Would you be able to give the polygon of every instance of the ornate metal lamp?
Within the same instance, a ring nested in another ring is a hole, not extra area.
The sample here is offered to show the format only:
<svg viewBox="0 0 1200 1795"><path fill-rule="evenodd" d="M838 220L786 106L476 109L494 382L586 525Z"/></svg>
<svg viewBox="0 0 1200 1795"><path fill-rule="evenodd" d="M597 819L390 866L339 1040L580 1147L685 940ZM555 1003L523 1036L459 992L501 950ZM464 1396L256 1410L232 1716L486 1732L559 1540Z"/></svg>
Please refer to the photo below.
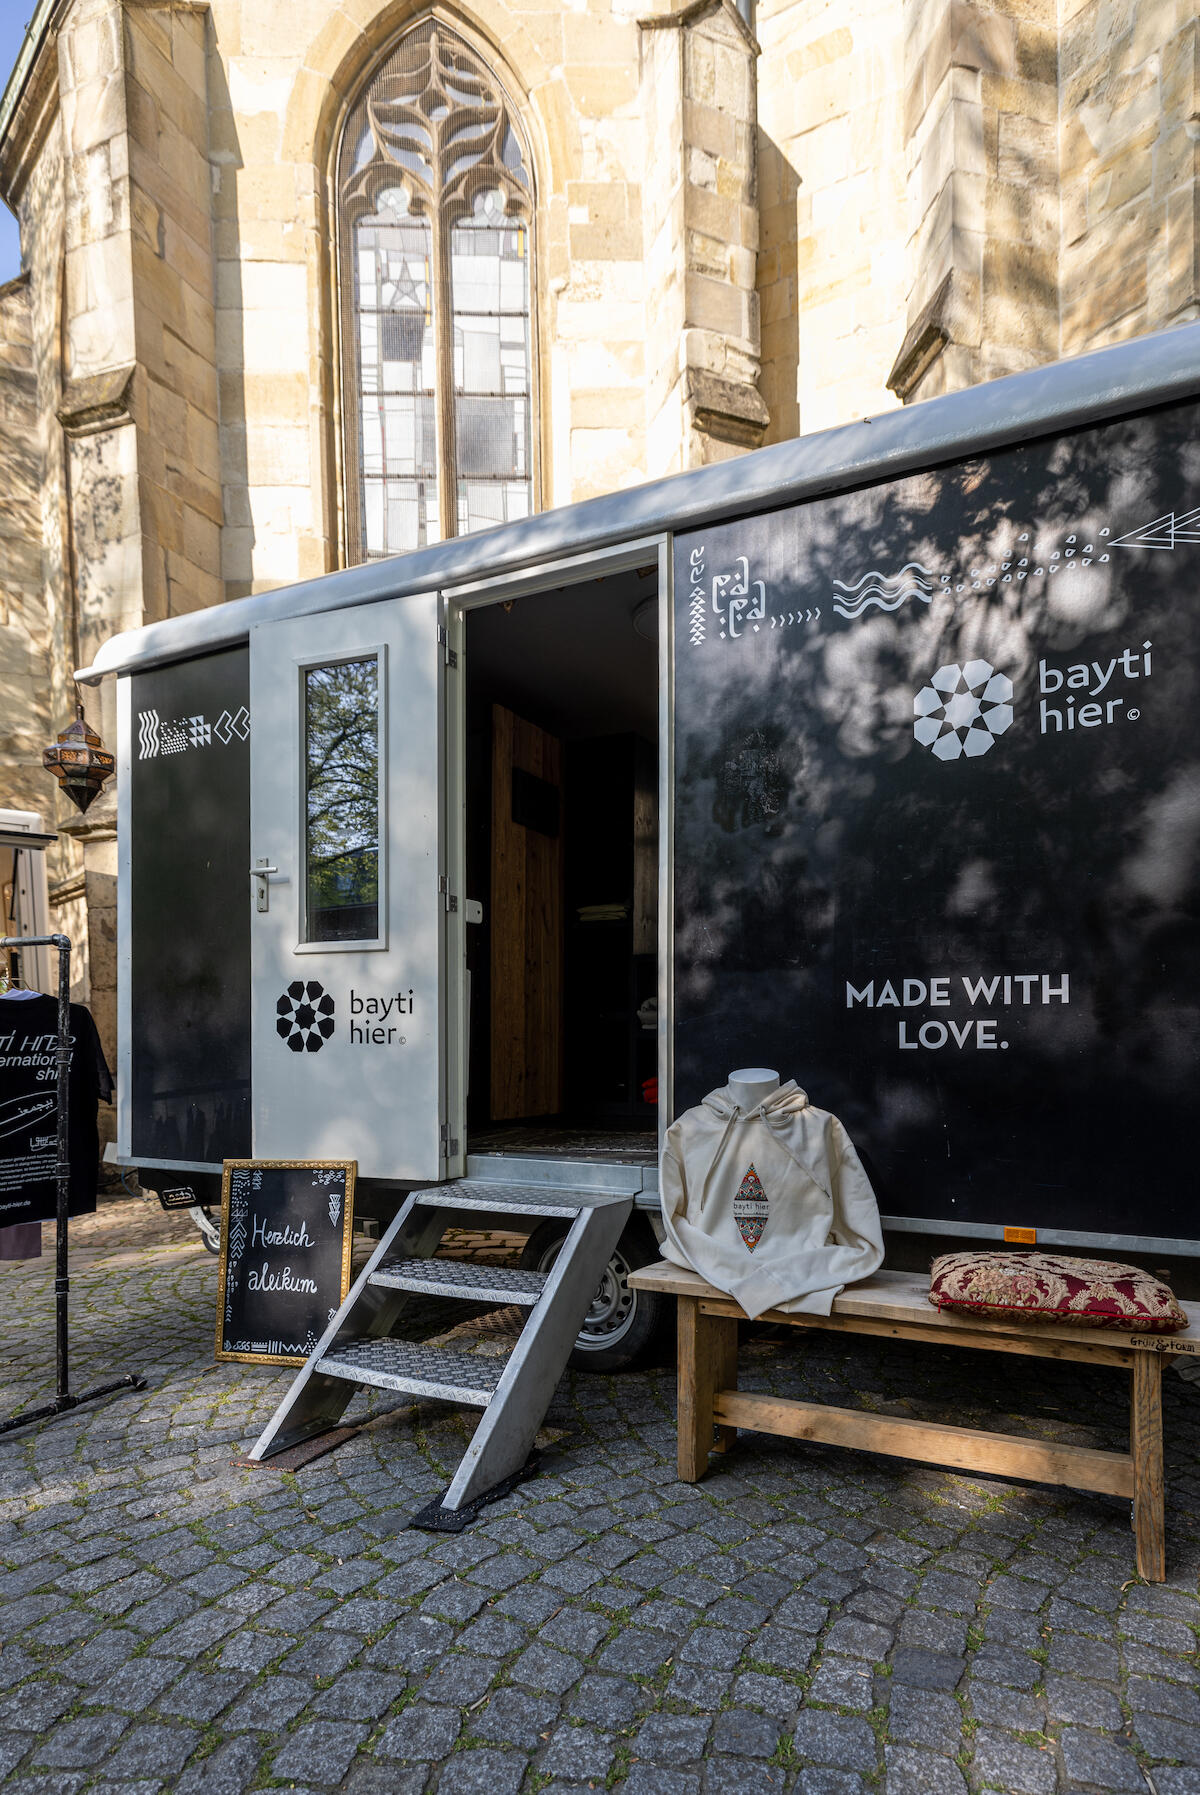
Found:
<svg viewBox="0 0 1200 1795"><path fill-rule="evenodd" d="M90 730L85 720L82 702L77 702L77 717L43 753L43 765L54 773L61 787L81 811L85 812L115 768L114 756L104 750L100 736Z"/></svg>

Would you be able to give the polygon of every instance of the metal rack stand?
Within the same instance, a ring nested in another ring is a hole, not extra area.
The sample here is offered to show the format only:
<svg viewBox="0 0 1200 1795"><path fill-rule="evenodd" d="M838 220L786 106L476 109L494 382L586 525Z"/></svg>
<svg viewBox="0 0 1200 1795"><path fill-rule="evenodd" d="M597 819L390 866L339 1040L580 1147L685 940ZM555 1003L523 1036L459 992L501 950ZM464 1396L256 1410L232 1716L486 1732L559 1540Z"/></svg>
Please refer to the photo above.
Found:
<svg viewBox="0 0 1200 1795"><path fill-rule="evenodd" d="M57 1132L56 1171L56 1353L57 1387L54 1401L0 1421L0 1435L32 1422L55 1417L88 1402L118 1391L144 1388L146 1379L134 1373L77 1395L70 1393L68 1347L68 1242L70 1189L68 1083L71 1052L69 1001L71 941L63 934L0 938L0 949L52 946L58 951L58 1016L56 1070L56 1110Z"/></svg>

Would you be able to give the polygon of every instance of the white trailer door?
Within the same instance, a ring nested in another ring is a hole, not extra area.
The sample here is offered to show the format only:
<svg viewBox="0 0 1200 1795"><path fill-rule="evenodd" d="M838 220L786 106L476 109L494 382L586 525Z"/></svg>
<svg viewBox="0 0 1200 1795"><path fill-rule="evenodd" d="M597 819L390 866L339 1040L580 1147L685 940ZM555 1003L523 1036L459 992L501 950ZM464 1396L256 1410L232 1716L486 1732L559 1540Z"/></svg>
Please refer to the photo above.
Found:
<svg viewBox="0 0 1200 1795"><path fill-rule="evenodd" d="M251 865L253 1141L256 1158L355 1158L361 1176L430 1180L460 1172L463 1131L457 1077L448 1102L445 985L448 902L444 874L444 689L447 653L439 632L439 598L433 593L258 626L251 631Z"/></svg>

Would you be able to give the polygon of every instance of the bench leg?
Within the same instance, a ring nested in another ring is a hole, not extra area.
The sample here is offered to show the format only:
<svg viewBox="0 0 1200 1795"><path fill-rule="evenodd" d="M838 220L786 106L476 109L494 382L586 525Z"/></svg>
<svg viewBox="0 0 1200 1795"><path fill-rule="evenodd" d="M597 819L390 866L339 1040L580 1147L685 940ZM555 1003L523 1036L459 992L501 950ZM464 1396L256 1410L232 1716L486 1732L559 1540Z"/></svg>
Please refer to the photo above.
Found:
<svg viewBox="0 0 1200 1795"><path fill-rule="evenodd" d="M732 1333L733 1375L736 1380L736 1322L702 1315L698 1299L683 1296L678 1299L678 1474L681 1481L696 1482L705 1473L714 1441L713 1403L716 1389L730 1386L724 1382L730 1356L729 1338Z"/></svg>
<svg viewBox="0 0 1200 1795"><path fill-rule="evenodd" d="M716 1368L715 1389L723 1391L736 1391L738 1384L738 1323L734 1320L720 1320L710 1318L715 1330ZM715 1450L721 1453L728 1451L736 1442L738 1430L733 1426L718 1424L715 1428Z"/></svg>
<svg viewBox="0 0 1200 1795"><path fill-rule="evenodd" d="M1135 1496L1133 1514L1138 1573L1149 1582L1162 1582L1165 1578L1164 1457L1163 1452L1161 1386L1162 1362L1160 1355L1151 1351L1139 1351L1134 1359L1131 1396L1131 1452L1134 1463Z"/></svg>

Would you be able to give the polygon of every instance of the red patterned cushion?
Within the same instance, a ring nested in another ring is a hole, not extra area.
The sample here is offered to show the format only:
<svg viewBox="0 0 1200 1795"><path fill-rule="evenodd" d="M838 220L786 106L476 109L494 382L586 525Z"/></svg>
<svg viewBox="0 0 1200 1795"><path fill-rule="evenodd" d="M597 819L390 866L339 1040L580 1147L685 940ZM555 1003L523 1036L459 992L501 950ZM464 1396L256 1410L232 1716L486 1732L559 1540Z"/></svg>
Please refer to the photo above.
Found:
<svg viewBox="0 0 1200 1795"><path fill-rule="evenodd" d="M1132 1265L1036 1252L994 1251L964 1251L940 1256L933 1262L929 1298L934 1307L995 1318L1017 1317L1030 1321L1167 1333L1188 1327L1188 1319L1169 1287L1147 1272Z"/></svg>

